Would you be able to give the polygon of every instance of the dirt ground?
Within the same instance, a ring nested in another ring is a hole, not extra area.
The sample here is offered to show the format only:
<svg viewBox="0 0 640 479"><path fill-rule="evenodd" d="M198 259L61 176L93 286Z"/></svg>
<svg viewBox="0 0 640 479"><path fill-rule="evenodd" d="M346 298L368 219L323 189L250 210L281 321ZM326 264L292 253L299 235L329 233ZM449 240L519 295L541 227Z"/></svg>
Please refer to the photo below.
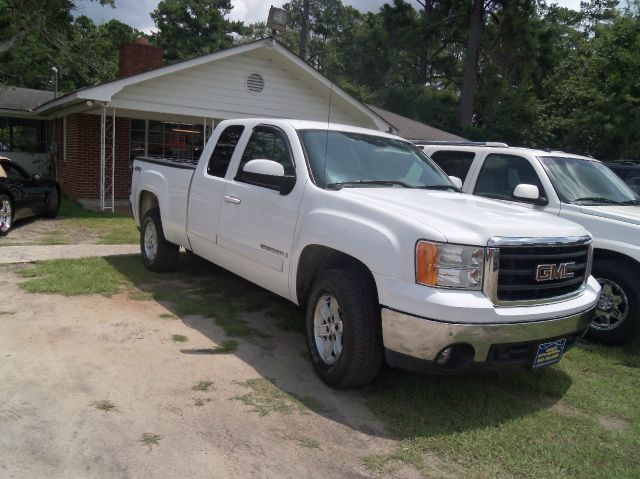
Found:
<svg viewBox="0 0 640 479"><path fill-rule="evenodd" d="M261 314L251 313L244 318L266 335L261 338L240 341L238 349L230 354L197 354L199 349L219 345L227 338L212 321L193 316L177 317L156 301L136 301L123 294L109 298L98 296L67 297L24 293L17 284L22 280L12 272L18 266L0 266L0 284L3 299L0 303L0 477L15 478L287 477L371 477L361 458L391 450L397 444L366 407L361 392L332 391L317 379L306 356L304 338L301 334L279 330ZM245 381L267 377L275 382L260 409L251 405L256 393ZM310 408L286 400L288 393L312 399ZM417 476L414 470L402 469L394 474L403 477ZM193 390L199 380L211 381L206 390ZM187 342L172 341L172 335L186 335Z"/></svg>
<svg viewBox="0 0 640 479"><path fill-rule="evenodd" d="M4 237L0 241L0 246L7 244L18 244L23 245L56 243L59 239L60 242L78 244L95 244L99 238L98 234L87 229L65 227L65 218L60 218L48 219L40 217L35 217L17 221L14 225L13 229Z"/></svg>

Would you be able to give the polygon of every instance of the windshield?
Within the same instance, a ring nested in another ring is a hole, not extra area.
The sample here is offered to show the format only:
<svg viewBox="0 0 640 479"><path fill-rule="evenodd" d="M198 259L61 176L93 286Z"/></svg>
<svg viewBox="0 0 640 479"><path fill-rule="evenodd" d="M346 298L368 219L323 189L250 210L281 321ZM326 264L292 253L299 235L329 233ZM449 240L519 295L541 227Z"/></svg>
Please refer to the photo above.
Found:
<svg viewBox="0 0 640 479"><path fill-rule="evenodd" d="M574 158L550 156L539 157L548 172L554 187L561 200L568 203L596 205L615 204L637 204L640 199L624 182L607 167L600 162Z"/></svg>
<svg viewBox="0 0 640 479"><path fill-rule="evenodd" d="M385 137L340 131L316 130L300 130L299 133L306 152L313 177L317 185L323 188L362 186L378 186L445 189L457 190L448 177L423 153L407 142Z"/></svg>

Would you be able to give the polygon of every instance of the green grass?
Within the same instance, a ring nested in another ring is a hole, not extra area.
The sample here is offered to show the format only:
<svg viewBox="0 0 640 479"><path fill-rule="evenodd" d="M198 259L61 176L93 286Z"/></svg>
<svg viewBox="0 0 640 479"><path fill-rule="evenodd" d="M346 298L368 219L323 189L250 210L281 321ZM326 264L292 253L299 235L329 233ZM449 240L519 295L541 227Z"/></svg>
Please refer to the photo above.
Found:
<svg viewBox="0 0 640 479"><path fill-rule="evenodd" d="M305 326L304 312L301 308L286 300L279 299L273 301L273 303L266 312L267 316L277 320L276 327L282 331L295 332L304 334Z"/></svg>
<svg viewBox="0 0 640 479"><path fill-rule="evenodd" d="M151 450L153 445L159 445L160 441L162 438L162 436L158 434L148 433L144 433L141 437L138 442L149 447Z"/></svg>
<svg viewBox="0 0 640 479"><path fill-rule="evenodd" d="M114 268L112 262L115 258L90 258L55 260L38 263L34 266L17 271L17 274L28 279L20 284L27 292L35 293L60 294L70 296L92 294L99 294L109 297L119 292L124 287L131 286L131 282L125 271L131 276L136 276L145 274L143 266L137 258L128 257L114 260L121 263L122 269Z"/></svg>
<svg viewBox="0 0 640 479"><path fill-rule="evenodd" d="M60 223L61 229L80 228L95 235L97 238L97 244L137 244L139 241L139 233L132 218L129 214L105 213L92 211L84 208L68 199L64 198L61 204L59 215L61 219Z"/></svg>
<svg viewBox="0 0 640 479"><path fill-rule="evenodd" d="M302 447L309 448L321 449L319 441L307 436L297 436L291 438L292 440Z"/></svg>
<svg viewBox="0 0 640 479"><path fill-rule="evenodd" d="M171 336L171 340L175 342L181 342L179 343L185 342L189 341L188 340L187 336L179 334L174 334Z"/></svg>
<svg viewBox="0 0 640 479"><path fill-rule="evenodd" d="M295 412L302 414L308 414L309 410L318 411L324 411L325 409L319 401L309 396L301 397L293 393L288 392L275 385L274 381L264 378L253 378L245 381L239 384L251 390L249 393L232 398L242 402L246 405L251 406L253 411L258 413L261 417L273 413L277 413L285 415L289 415Z"/></svg>
<svg viewBox="0 0 640 479"><path fill-rule="evenodd" d="M150 292L136 291L129 294L129 299L135 301L149 301L154 299L153 293Z"/></svg>
<svg viewBox="0 0 640 479"><path fill-rule="evenodd" d="M237 340L232 339L223 341L219 346L210 348L206 348L190 350L190 353L215 355L220 354L230 354L236 350L239 344Z"/></svg>
<svg viewBox="0 0 640 479"><path fill-rule="evenodd" d="M56 229L35 236L28 241L19 241L1 242L0 246L16 246L33 244L44 245L57 245L85 243L110 244L139 244L139 233L130 214L124 214L105 212L98 212L86 209L67 198L63 198L58 217L54 220L37 219L36 221L51 221Z"/></svg>
<svg viewBox="0 0 640 479"><path fill-rule="evenodd" d="M96 402L92 403L92 407L93 406L97 409L102 411L109 412L114 410L118 407L110 401L108 400L101 400Z"/></svg>
<svg viewBox="0 0 640 479"><path fill-rule="evenodd" d="M38 239L37 243L41 245L59 245L70 244L72 241L71 236L67 232L59 230L54 231L46 232Z"/></svg>
<svg viewBox="0 0 640 479"><path fill-rule="evenodd" d="M473 376L420 376L395 371L384 373L366 393L367 403L401 441L396 449L387 454L365 457L362 462L380 475L402 464L411 464L428 476L442 474L441 467L449 474L473 478L494 477L536 478L536 477L640 478L640 458L637 454L640 435L640 352L637 347L620 349L588 344L570 351L560 364L545 370ZM432 461L424 459L434 455L441 460L435 469Z"/></svg>
<svg viewBox="0 0 640 479"><path fill-rule="evenodd" d="M211 380L205 379L201 379L191 388L195 391L207 392L211 389L213 388L213 383Z"/></svg>

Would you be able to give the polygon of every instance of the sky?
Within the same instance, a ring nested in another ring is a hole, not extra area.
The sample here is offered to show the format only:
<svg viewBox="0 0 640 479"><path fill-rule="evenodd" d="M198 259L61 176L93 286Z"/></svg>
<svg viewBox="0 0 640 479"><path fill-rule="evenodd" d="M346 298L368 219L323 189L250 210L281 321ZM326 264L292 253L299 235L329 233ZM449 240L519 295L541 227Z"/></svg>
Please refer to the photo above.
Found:
<svg viewBox="0 0 640 479"><path fill-rule="evenodd" d="M74 14L79 15L85 15L89 17L96 23L101 23L115 18L139 30L149 33L155 27L149 13L158 5L159 0L115 0L116 8L106 7L101 6L98 1L82 0L77 1L78 8ZM241 20L248 24L260 21L266 21L270 5L281 6L287 0L232 0L233 9L230 15L230 20ZM376 11L385 3L391 3L391 0L343 0L344 4L350 5L362 11ZM555 3L570 8L579 9L580 0L550 0L549 3ZM417 6L417 0L408 0Z"/></svg>

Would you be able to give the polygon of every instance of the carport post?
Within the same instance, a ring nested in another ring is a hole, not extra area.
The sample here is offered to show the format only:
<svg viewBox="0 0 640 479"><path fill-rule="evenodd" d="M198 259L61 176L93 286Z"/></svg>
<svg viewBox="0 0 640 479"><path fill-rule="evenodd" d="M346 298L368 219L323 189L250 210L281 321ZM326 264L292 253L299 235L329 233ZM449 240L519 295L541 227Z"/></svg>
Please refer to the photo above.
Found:
<svg viewBox="0 0 640 479"><path fill-rule="evenodd" d="M115 108L113 109L110 122L107 109L108 103L103 103L101 107L101 125L100 148L100 211L104 211L108 210L115 211L115 149L116 127L116 119Z"/></svg>

